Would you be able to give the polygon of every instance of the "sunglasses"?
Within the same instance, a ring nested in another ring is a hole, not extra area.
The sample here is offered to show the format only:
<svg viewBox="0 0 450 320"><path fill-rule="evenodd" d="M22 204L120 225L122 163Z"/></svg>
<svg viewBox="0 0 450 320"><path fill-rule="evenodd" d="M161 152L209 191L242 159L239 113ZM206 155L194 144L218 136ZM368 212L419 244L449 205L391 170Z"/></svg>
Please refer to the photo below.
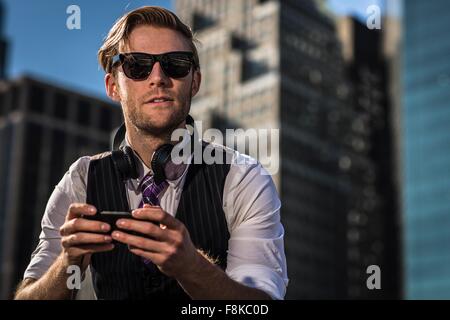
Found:
<svg viewBox="0 0 450 320"><path fill-rule="evenodd" d="M175 79L184 77L188 75L193 65L195 65L192 52L179 51L153 55L152 54L136 52L119 54L113 57L113 66L120 61L123 71L128 78L135 80L143 80L147 79L151 72L155 63L159 62L162 69L167 76Z"/></svg>

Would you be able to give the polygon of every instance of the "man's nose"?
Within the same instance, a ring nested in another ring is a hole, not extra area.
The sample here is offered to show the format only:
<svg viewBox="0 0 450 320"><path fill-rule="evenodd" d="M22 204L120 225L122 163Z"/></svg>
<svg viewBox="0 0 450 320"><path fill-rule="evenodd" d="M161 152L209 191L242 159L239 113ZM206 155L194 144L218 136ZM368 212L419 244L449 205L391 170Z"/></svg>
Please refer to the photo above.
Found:
<svg viewBox="0 0 450 320"><path fill-rule="evenodd" d="M167 84L169 79L168 78L164 72L159 61L154 64L148 79L149 83L152 86L159 86L157 87L163 86Z"/></svg>

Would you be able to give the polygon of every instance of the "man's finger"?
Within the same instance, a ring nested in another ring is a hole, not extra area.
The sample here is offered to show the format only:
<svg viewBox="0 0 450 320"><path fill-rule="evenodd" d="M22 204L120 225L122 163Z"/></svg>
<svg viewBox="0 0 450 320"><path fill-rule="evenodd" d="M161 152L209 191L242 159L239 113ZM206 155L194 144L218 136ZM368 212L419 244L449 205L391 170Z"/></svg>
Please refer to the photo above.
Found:
<svg viewBox="0 0 450 320"><path fill-rule="evenodd" d="M82 203L72 203L68 209L68 213L66 217L66 221L85 215L91 215L89 216L95 215L96 211L96 209L94 206Z"/></svg>
<svg viewBox="0 0 450 320"><path fill-rule="evenodd" d="M159 207L150 207L144 206L146 207L133 210L132 214L134 218L142 220L148 220L156 222L165 226L170 229L177 229L180 223L177 219L173 217L169 214L165 212Z"/></svg>
<svg viewBox="0 0 450 320"><path fill-rule="evenodd" d="M142 234L158 240L165 240L167 237L167 232L163 232L162 228L153 223L139 220L127 219L119 219L116 224L119 228L125 230L135 231Z"/></svg>
<svg viewBox="0 0 450 320"><path fill-rule="evenodd" d="M60 229L60 235L64 236L79 232L81 231L97 233L104 233L110 231L110 225L106 223L98 221L89 220L81 218L74 218L65 223Z"/></svg>
<svg viewBox="0 0 450 320"><path fill-rule="evenodd" d="M111 244L95 245L85 245L74 247L68 249L68 253L73 256L82 256L88 254L111 251L115 248L114 244L110 243Z"/></svg>
<svg viewBox="0 0 450 320"><path fill-rule="evenodd" d="M137 248L133 248L130 248L130 252L141 257L151 261L156 265L160 265L162 263L164 256L158 253L154 253L150 252Z"/></svg>
<svg viewBox="0 0 450 320"><path fill-rule="evenodd" d="M112 237L108 235L95 234L91 233L77 233L61 238L61 242L64 248L67 248L75 246L91 244L102 244L111 243L112 241Z"/></svg>
<svg viewBox="0 0 450 320"><path fill-rule="evenodd" d="M163 252L166 245L165 243L150 239L142 237L131 235L124 232L114 231L112 234L112 238L117 241L122 243L127 244L132 247L138 248L144 250L154 252Z"/></svg>

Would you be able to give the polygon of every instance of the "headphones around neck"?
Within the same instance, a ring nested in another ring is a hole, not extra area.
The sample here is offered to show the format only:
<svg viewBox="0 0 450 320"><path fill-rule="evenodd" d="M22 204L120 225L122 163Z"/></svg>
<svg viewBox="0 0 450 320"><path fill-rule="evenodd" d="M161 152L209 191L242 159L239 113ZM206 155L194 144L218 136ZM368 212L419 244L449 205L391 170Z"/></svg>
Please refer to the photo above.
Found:
<svg viewBox="0 0 450 320"><path fill-rule="evenodd" d="M139 175L136 156L132 148L128 146L121 146L121 145L125 138L126 129L123 123L117 130L114 136L111 147L112 151L111 156L114 164L121 176L122 180L137 179ZM166 174L166 167L171 161L171 153L174 147L172 144L162 144L153 154L151 161L151 165L154 175L154 182L158 185L167 179ZM193 127L195 133L194 120L189 114L186 119L186 124ZM192 133L190 139L192 151L194 147L194 133Z"/></svg>

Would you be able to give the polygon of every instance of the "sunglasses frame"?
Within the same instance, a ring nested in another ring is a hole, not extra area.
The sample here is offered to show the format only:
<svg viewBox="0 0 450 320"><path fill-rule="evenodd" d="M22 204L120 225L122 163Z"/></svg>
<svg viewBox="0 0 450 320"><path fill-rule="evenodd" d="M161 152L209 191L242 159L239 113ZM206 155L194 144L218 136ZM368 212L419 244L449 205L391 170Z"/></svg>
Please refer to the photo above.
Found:
<svg viewBox="0 0 450 320"><path fill-rule="evenodd" d="M160 54L152 54L141 52L136 52L120 53L114 56L112 60L112 68L114 68L117 63L123 64L127 55L140 55L148 58L148 59L153 61L153 64L149 68L148 73L145 78L140 78L136 79L131 77L123 70L124 74L129 78L136 81L141 81L146 80L151 73L155 63L159 61L161 68L166 75L171 78L178 79L182 78L188 75L188 73L184 76L179 77L175 77L168 75L164 67L163 59L164 59L170 54L180 54L184 55L188 58L191 65L189 69L189 73L192 67L196 68L196 64L194 60L194 56L193 52L189 51L171 51L173 52L168 52Z"/></svg>

